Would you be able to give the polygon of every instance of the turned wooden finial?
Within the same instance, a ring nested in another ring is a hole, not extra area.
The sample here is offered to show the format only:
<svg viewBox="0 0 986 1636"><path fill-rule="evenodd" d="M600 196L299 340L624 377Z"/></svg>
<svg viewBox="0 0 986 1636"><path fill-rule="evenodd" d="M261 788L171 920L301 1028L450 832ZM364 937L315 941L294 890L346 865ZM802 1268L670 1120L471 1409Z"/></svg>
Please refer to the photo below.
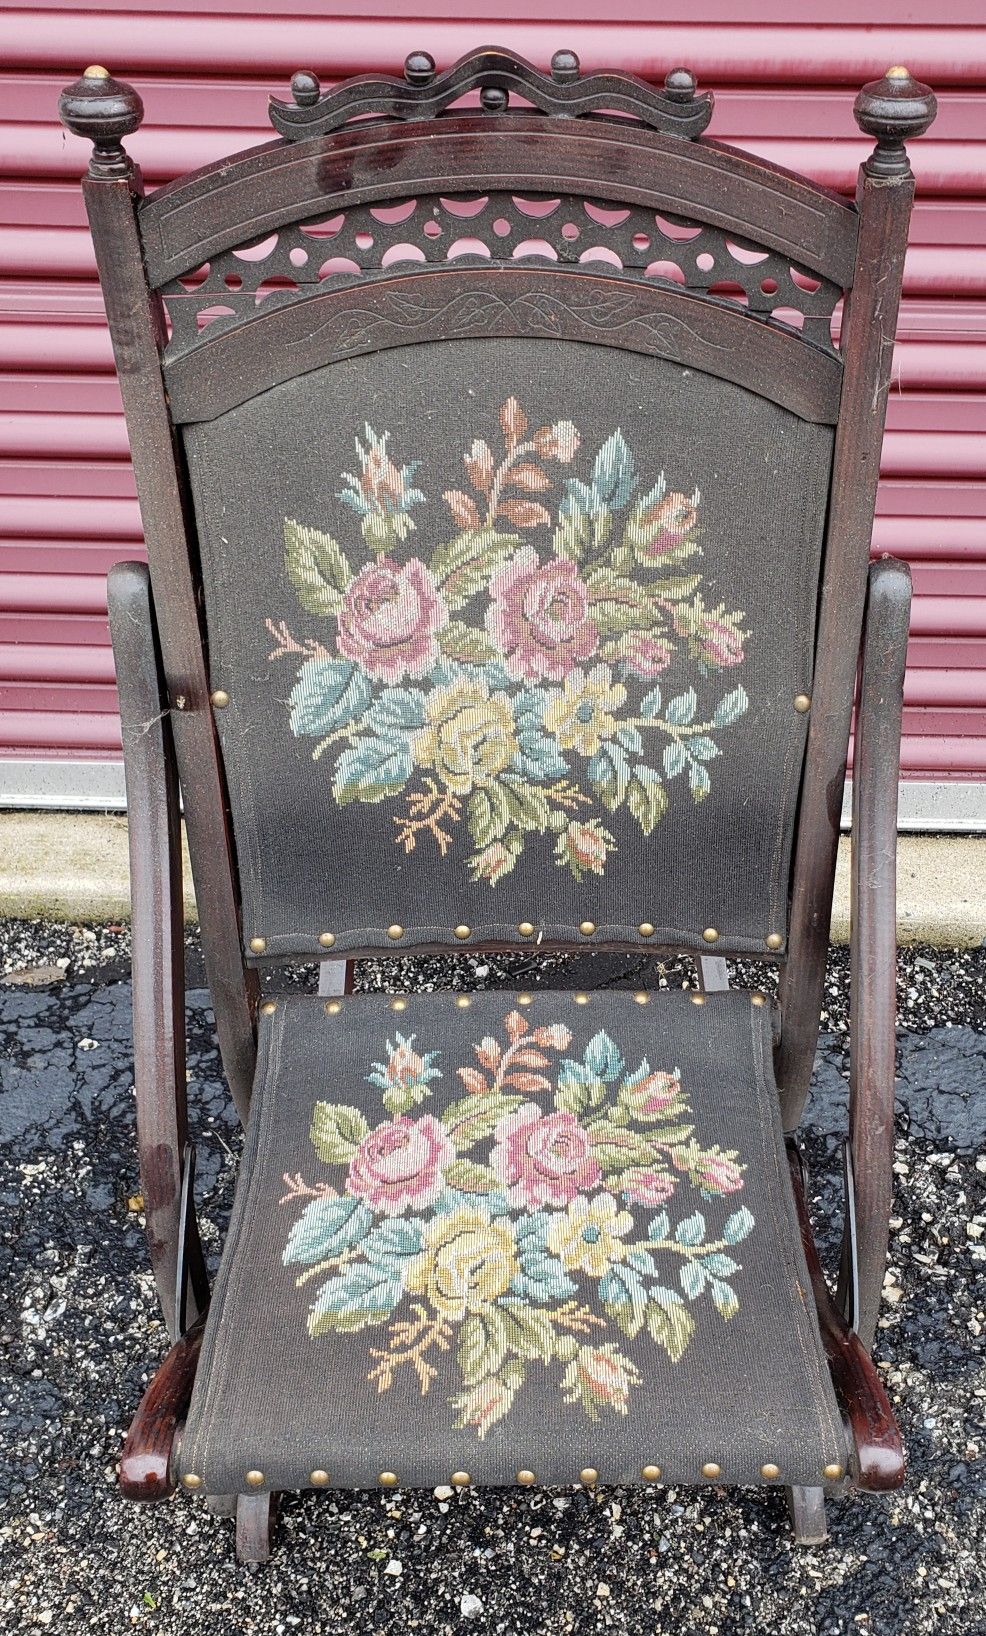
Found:
<svg viewBox="0 0 986 1636"><path fill-rule="evenodd" d="M898 178L911 175L905 142L923 134L933 122L937 113L937 99L929 87L913 79L905 67L897 65L888 69L882 80L867 83L859 92L854 105L854 115L861 130L875 139L876 147L863 166L867 174L877 178Z"/></svg>
<svg viewBox="0 0 986 1636"><path fill-rule="evenodd" d="M131 176L135 166L123 148L123 139L138 129L143 119L143 103L137 91L128 83L114 79L102 66L89 66L79 79L62 92L59 99L59 112L62 123L74 134L91 141L94 146L89 165L89 176L114 179Z"/></svg>

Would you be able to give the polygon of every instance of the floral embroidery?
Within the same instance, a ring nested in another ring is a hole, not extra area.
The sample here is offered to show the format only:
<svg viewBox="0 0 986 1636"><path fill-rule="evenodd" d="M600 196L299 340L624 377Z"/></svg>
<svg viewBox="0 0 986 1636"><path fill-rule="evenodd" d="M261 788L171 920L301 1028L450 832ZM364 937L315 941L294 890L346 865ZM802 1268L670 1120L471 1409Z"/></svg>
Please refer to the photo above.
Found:
<svg viewBox="0 0 986 1636"><path fill-rule="evenodd" d="M646 1334L677 1363L695 1333L694 1305L704 1296L726 1321L740 1305L730 1280L742 1270L729 1252L753 1230L754 1218L743 1205L711 1228L704 1212L743 1188L744 1167L736 1153L698 1145L678 1069L654 1071L645 1059L632 1072L605 1030L592 1035L581 1057L560 1057L572 1044L571 1030L558 1023L533 1027L516 1009L505 1017L505 1042L487 1036L473 1047L476 1062L456 1070L464 1093L438 1113L415 1112L443 1076L435 1052L423 1053L399 1033L368 1076L390 1117L373 1127L359 1108L317 1102L311 1126L312 1147L336 1179L308 1184L301 1174L287 1175L284 1202L307 1201L288 1237L283 1263L299 1267L298 1288L320 1279L306 1320L311 1337L386 1326L387 1344L371 1348L370 1378L383 1393L409 1368L424 1395L438 1373L432 1355L454 1349L462 1387L450 1399L459 1427L472 1426L480 1437L507 1414L530 1369L553 1366L563 1398L595 1420L603 1407L625 1415L642 1372L610 1336ZM675 1227L667 1206L677 1200Z"/></svg>
<svg viewBox="0 0 986 1636"><path fill-rule="evenodd" d="M464 825L473 845L467 864L474 880L496 885L513 869L530 836L552 838L554 862L578 879L603 872L617 842L592 807L625 812L649 835L668 809L668 785L685 774L695 803L711 793L709 765L720 753L715 734L733 724L749 707L742 685L726 691L710 709L702 709L688 673L701 680L743 662L743 613L707 607L688 561L701 555L698 493L669 492L665 474L642 493L634 457L619 428L603 442L586 476L568 476L551 506L557 468L571 467L581 448L580 432L568 419L533 430L513 396L500 409L501 454L477 437L463 458L468 487L443 493L454 529L418 555L406 554L430 503L415 482L420 462L398 465L388 450L389 436L367 427L355 444L359 471L343 473L337 499L355 515L372 560L356 570L335 537L290 518L284 522L285 566L302 608L326 621L326 636L296 640L286 624L267 623L276 644L270 657L300 660L290 700L291 732L317 740L312 757L333 756L332 794L339 805L404 799L394 839L409 854L428 836L445 858L457 826ZM663 695L658 679L674 667L685 684Z"/></svg>

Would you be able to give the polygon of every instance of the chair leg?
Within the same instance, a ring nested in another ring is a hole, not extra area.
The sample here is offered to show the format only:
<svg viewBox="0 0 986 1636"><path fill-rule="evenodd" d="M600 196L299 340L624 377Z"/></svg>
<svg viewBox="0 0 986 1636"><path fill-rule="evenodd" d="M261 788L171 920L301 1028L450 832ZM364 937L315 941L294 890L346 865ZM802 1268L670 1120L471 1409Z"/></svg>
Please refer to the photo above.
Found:
<svg viewBox="0 0 986 1636"><path fill-rule="evenodd" d="M236 1496L236 1556L239 1563L262 1563L269 1559L276 1518L276 1499L272 1494L242 1495Z"/></svg>
<svg viewBox="0 0 986 1636"><path fill-rule="evenodd" d="M808 1546L824 1543L828 1536L824 1488L793 1486L785 1490L794 1530L796 1544Z"/></svg>

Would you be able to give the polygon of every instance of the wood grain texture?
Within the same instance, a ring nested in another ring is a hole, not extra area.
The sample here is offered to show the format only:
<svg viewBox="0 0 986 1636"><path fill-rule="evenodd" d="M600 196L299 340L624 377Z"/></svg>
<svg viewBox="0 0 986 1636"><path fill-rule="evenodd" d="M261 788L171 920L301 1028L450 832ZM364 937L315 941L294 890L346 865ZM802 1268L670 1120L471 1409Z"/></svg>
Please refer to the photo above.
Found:
<svg viewBox="0 0 986 1636"><path fill-rule="evenodd" d="M849 1473L854 1487L877 1492L896 1489L903 1483L906 1472L904 1449L890 1403L876 1367L858 1336L852 1332L832 1297L816 1250L807 1209L800 1156L793 1144L789 1144L789 1167L807 1267L818 1314L822 1338L836 1394L850 1433L854 1450Z"/></svg>
<svg viewBox="0 0 986 1636"><path fill-rule="evenodd" d="M153 1378L141 1402L124 1444L119 1467L120 1488L127 1498L142 1501L155 1501L168 1498L175 1491L174 1450L175 1437L186 1417L191 1398L204 1331L204 1315L172 1346Z"/></svg>

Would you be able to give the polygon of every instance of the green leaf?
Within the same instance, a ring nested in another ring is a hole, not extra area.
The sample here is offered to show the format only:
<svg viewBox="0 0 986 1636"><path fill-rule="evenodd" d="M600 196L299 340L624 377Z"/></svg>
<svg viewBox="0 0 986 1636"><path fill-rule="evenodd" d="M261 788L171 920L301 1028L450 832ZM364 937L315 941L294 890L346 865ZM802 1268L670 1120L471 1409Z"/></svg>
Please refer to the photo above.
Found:
<svg viewBox="0 0 986 1636"><path fill-rule="evenodd" d="M662 693L659 685L655 685L643 698L640 705L640 714L649 719L657 718L660 714L662 703Z"/></svg>
<svg viewBox="0 0 986 1636"><path fill-rule="evenodd" d="M706 1274L699 1262L688 1262L680 1269L679 1278L683 1291L690 1300L695 1300L704 1290L706 1282Z"/></svg>
<svg viewBox="0 0 986 1636"><path fill-rule="evenodd" d="M693 688L688 688L685 692L672 699L668 704L665 714L665 718L668 723L674 725L683 725L688 724L693 720L697 706L697 696Z"/></svg>
<svg viewBox="0 0 986 1636"><path fill-rule="evenodd" d="M474 791L467 804L466 815L470 835L477 848L483 848L502 837L510 822L510 809L505 788L498 781L494 780L487 785Z"/></svg>
<svg viewBox="0 0 986 1636"><path fill-rule="evenodd" d="M714 1252L702 1258L701 1263L707 1273L721 1279L728 1278L740 1270L740 1266L730 1257L720 1252Z"/></svg>
<svg viewBox="0 0 986 1636"><path fill-rule="evenodd" d="M323 657L307 659L301 666L289 698L291 708L290 725L295 736L324 736L354 721L363 714L371 700L371 685L363 672L350 662Z"/></svg>
<svg viewBox="0 0 986 1636"><path fill-rule="evenodd" d="M412 774L414 765L410 739L408 735L395 735L389 739L375 736L362 737L344 751L337 760L332 788L335 799L340 806L356 800L373 804L399 793Z"/></svg>
<svg viewBox="0 0 986 1636"><path fill-rule="evenodd" d="M636 475L633 457L621 430L617 428L603 444L595 459L592 475L592 483L600 502L617 510L627 505L636 482Z"/></svg>
<svg viewBox="0 0 986 1636"><path fill-rule="evenodd" d="M724 1226L722 1235L727 1243L734 1244L746 1238L752 1230L755 1224L754 1217L746 1207L742 1207L728 1218Z"/></svg>
<svg viewBox="0 0 986 1636"><path fill-rule="evenodd" d="M460 1326L457 1356L463 1380L466 1385L474 1385L496 1373L506 1357L506 1325L503 1310L491 1304L483 1312L467 1316Z"/></svg>
<svg viewBox="0 0 986 1636"><path fill-rule="evenodd" d="M675 742L666 746L663 756L663 766L665 777L672 779L676 777L683 771L688 763L686 751L680 743Z"/></svg>
<svg viewBox="0 0 986 1636"><path fill-rule="evenodd" d="M312 1201L292 1227L282 1258L283 1265L301 1264L312 1265L334 1257L362 1242L372 1227L372 1213L362 1201L346 1195L339 1197L321 1197Z"/></svg>
<svg viewBox="0 0 986 1636"><path fill-rule="evenodd" d="M521 830L542 833L548 828L551 810L549 800L543 791L535 785L519 777L506 775L498 783L505 799L510 820Z"/></svg>
<svg viewBox="0 0 986 1636"><path fill-rule="evenodd" d="M342 605L343 594L352 577L352 572L344 552L331 536L290 519L284 520L285 567L303 608L315 614L330 615L337 613Z"/></svg>
<svg viewBox="0 0 986 1636"><path fill-rule="evenodd" d="M491 1136L498 1121L522 1104L523 1096L500 1094L484 1096L471 1095L462 1098L445 1109L440 1117L459 1152L465 1152L477 1142Z"/></svg>
<svg viewBox="0 0 986 1636"><path fill-rule="evenodd" d="M555 1352L556 1335L550 1315L544 1311L518 1304L513 1304L508 1308L502 1308L506 1345L518 1357L529 1360L538 1359L544 1363L550 1362Z"/></svg>
<svg viewBox="0 0 986 1636"><path fill-rule="evenodd" d="M711 1281L711 1293L713 1302L723 1318L729 1320L739 1311L739 1300L732 1288L726 1283L715 1280Z"/></svg>
<svg viewBox="0 0 986 1636"><path fill-rule="evenodd" d="M445 1173L447 1182L453 1187L464 1193L485 1194L495 1191L500 1184L489 1167L468 1159L458 1159L449 1166Z"/></svg>
<svg viewBox="0 0 986 1636"><path fill-rule="evenodd" d="M742 686L739 686L725 695L716 708L713 717L713 725L718 728L730 725L745 713L748 707L748 697Z"/></svg>
<svg viewBox="0 0 986 1636"><path fill-rule="evenodd" d="M646 1320L648 1330L653 1340L664 1348L674 1363L679 1361L691 1339L695 1329L695 1321L682 1299L672 1290L656 1289L647 1309Z"/></svg>
<svg viewBox="0 0 986 1636"><path fill-rule="evenodd" d="M592 617L603 637L622 634L633 630L644 631L652 629L661 619L660 609L651 598L650 589L618 574L610 566L600 566L590 574L587 581Z"/></svg>
<svg viewBox="0 0 986 1636"><path fill-rule="evenodd" d="M314 1339L327 1332L351 1332L383 1322L391 1313L403 1294L403 1278L385 1265L360 1263L345 1270L322 1285L309 1313L308 1332Z"/></svg>
<svg viewBox="0 0 986 1636"><path fill-rule="evenodd" d="M496 658L497 650L485 630L474 628L459 620L451 620L438 634L438 644L444 656L458 662L483 665Z"/></svg>
<svg viewBox="0 0 986 1636"><path fill-rule="evenodd" d="M465 531L437 547L430 562L431 572L442 587L447 605L454 610L460 608L476 593L487 588L492 574L522 543L519 535L499 533L491 528Z"/></svg>
<svg viewBox="0 0 986 1636"><path fill-rule="evenodd" d="M603 1116L589 1125L588 1132L594 1158L604 1170L623 1170L630 1167L644 1165L653 1160L654 1156L652 1146L648 1140L627 1126L621 1125Z"/></svg>
<svg viewBox="0 0 986 1636"><path fill-rule="evenodd" d="M673 576L663 577L649 582L648 588L654 596L659 597L664 601L672 601L681 600L693 594L701 585L703 576L699 574L685 576Z"/></svg>
<svg viewBox="0 0 986 1636"><path fill-rule="evenodd" d="M692 762L689 767L689 790L696 804L700 803L710 794L711 784L710 776L705 766L698 763Z"/></svg>
<svg viewBox="0 0 986 1636"><path fill-rule="evenodd" d="M310 1136L319 1157L326 1163L349 1163L369 1129L368 1121L356 1107L317 1102L314 1108Z"/></svg>
<svg viewBox="0 0 986 1636"><path fill-rule="evenodd" d="M559 516L558 524L552 542L553 551L556 556L569 559L577 563L581 561L592 540L592 523L588 512L580 507L574 506Z"/></svg>
<svg viewBox="0 0 986 1636"><path fill-rule="evenodd" d="M599 1296L605 1310L630 1339L637 1334L644 1324L648 1306L646 1288L638 1272L624 1262L611 1265L599 1283Z"/></svg>
<svg viewBox="0 0 986 1636"><path fill-rule="evenodd" d="M659 773L640 763L635 769L627 789L626 801L629 812L638 822L644 835L649 835L666 813L668 805L667 791Z"/></svg>
<svg viewBox="0 0 986 1636"><path fill-rule="evenodd" d="M681 1245L693 1247L701 1243L706 1231L706 1224L705 1219L701 1212L696 1211L693 1215L681 1221L678 1225L675 1232L675 1239Z"/></svg>
<svg viewBox="0 0 986 1636"><path fill-rule="evenodd" d="M588 763L588 776L595 788L603 805L610 811L614 811L622 804L627 792L630 776L630 769L626 754L620 746L613 741L604 742Z"/></svg>

